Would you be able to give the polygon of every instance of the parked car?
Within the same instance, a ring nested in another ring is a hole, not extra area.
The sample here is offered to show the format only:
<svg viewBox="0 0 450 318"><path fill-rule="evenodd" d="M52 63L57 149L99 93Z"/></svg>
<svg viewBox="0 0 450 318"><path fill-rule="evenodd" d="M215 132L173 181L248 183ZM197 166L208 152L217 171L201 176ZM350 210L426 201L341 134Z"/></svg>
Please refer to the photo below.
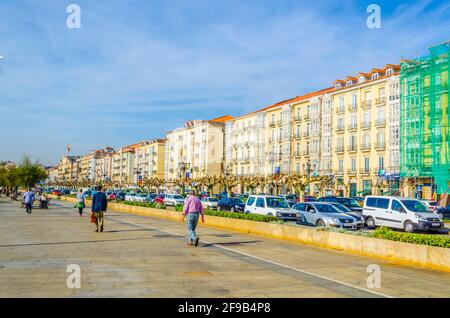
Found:
<svg viewBox="0 0 450 318"><path fill-rule="evenodd" d="M290 208L289 204L284 198L275 196L265 195L251 195L247 200L245 206L245 213L259 214L273 216L281 216L283 212L289 210Z"/></svg>
<svg viewBox="0 0 450 318"><path fill-rule="evenodd" d="M220 199L217 204L217 210L220 211L243 212L244 212L244 209L245 205L241 199L237 198L229 198L225 197L221 199Z"/></svg>
<svg viewBox="0 0 450 318"><path fill-rule="evenodd" d="M434 210L433 212L438 215L441 219L450 219L450 205L446 207L440 207Z"/></svg>
<svg viewBox="0 0 450 318"><path fill-rule="evenodd" d="M134 193L127 193L125 196L125 201L127 201L134 202L135 196L138 194Z"/></svg>
<svg viewBox="0 0 450 318"><path fill-rule="evenodd" d="M135 202L139 202L143 203L146 202L147 194L142 194L142 193L140 194L136 194L136 196L134 196L134 200Z"/></svg>
<svg viewBox="0 0 450 318"><path fill-rule="evenodd" d="M87 190L85 191L84 192L85 198L89 198L92 197L93 191L91 190Z"/></svg>
<svg viewBox="0 0 450 318"><path fill-rule="evenodd" d="M119 192L115 193L114 201L115 200L119 200L124 201L126 196L126 193L124 192Z"/></svg>
<svg viewBox="0 0 450 318"><path fill-rule="evenodd" d="M182 195L178 194L166 194L164 198L165 205L169 206L184 205L185 198Z"/></svg>
<svg viewBox="0 0 450 318"><path fill-rule="evenodd" d="M61 191L59 190L54 190L53 189L52 194L57 195L61 195Z"/></svg>
<svg viewBox="0 0 450 318"><path fill-rule="evenodd" d="M340 203L332 202L331 204L339 210L347 215L349 215L354 218L356 223L357 223L357 228L359 229L364 227L365 226L365 222L363 216L356 212L354 212L342 204Z"/></svg>
<svg viewBox="0 0 450 318"><path fill-rule="evenodd" d="M437 209L438 207L438 203L437 201L425 200L421 200L421 202L431 210Z"/></svg>
<svg viewBox="0 0 450 318"><path fill-rule="evenodd" d="M74 189L70 191L70 195L75 195L79 192L75 189Z"/></svg>
<svg viewBox="0 0 450 318"><path fill-rule="evenodd" d="M165 205L164 196L163 194L161 194L157 195L153 200L153 203L163 205Z"/></svg>
<svg viewBox="0 0 450 318"><path fill-rule="evenodd" d="M338 203L342 204L354 212L356 212L360 214L362 214L362 208L357 202L357 201L351 198L342 197L330 196L325 196L327 197L322 197L316 200L319 202Z"/></svg>
<svg viewBox="0 0 450 318"><path fill-rule="evenodd" d="M361 196L356 196L352 198L361 206L362 207L363 207L364 201L365 198Z"/></svg>
<svg viewBox="0 0 450 318"><path fill-rule="evenodd" d="M415 199L389 196L367 196L364 203L363 214L368 228L372 229L378 226L382 226L399 229L402 229L406 232L413 232L417 230L435 231L443 228L444 224L441 219L419 200Z"/></svg>
<svg viewBox="0 0 450 318"><path fill-rule="evenodd" d="M214 197L205 197L201 199L203 208L206 209L217 209L218 205L219 199L218 199Z"/></svg>
<svg viewBox="0 0 450 318"><path fill-rule="evenodd" d="M317 201L317 198L313 196L307 195L305 195L304 198L304 202L313 202Z"/></svg>
<svg viewBox="0 0 450 318"><path fill-rule="evenodd" d="M149 193L151 194L147 194L144 200L144 202L148 203L152 203L156 197L157 195L154 193Z"/></svg>
<svg viewBox="0 0 450 318"><path fill-rule="evenodd" d="M332 204L324 202L306 202L297 204L292 208L297 211L298 211L297 224L312 226L323 227L334 227L346 229L357 229L357 224L356 220L352 217L341 211Z"/></svg>
<svg viewBox="0 0 450 318"><path fill-rule="evenodd" d="M290 207L291 207L297 203L297 199L296 195L292 194L289 194L285 195L279 195L279 197L281 197L285 199L288 203Z"/></svg>

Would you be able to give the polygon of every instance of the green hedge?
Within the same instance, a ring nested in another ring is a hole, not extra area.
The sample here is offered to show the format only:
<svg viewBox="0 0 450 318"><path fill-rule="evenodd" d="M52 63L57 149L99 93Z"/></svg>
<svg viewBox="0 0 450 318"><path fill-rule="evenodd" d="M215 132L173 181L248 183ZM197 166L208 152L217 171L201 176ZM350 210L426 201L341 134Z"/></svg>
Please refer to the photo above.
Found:
<svg viewBox="0 0 450 318"><path fill-rule="evenodd" d="M397 232L387 228L378 228L372 233L372 237L385 239L395 241L433 246L448 248L450 248L450 238L440 237L442 236L423 234L413 233Z"/></svg>
<svg viewBox="0 0 450 318"><path fill-rule="evenodd" d="M248 214L232 212L228 212L212 210L205 210L203 214L207 215L230 218L248 220L262 222L272 222L279 221L277 217L253 214ZM133 202L127 201L112 201L115 203L123 204L133 206L138 206L142 207L155 208L166 209L167 207L163 205L158 205L154 203ZM180 205L175 206L175 211L182 212L184 206Z"/></svg>

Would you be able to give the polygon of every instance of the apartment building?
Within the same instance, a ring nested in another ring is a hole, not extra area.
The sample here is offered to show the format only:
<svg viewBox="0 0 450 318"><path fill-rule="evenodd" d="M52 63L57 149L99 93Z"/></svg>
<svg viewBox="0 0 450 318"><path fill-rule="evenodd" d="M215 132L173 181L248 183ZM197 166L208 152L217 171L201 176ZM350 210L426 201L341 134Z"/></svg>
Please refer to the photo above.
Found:
<svg viewBox="0 0 450 318"><path fill-rule="evenodd" d="M65 155L60 161L58 165L57 181L66 182L76 181L77 172L78 168L76 161L80 158L82 157L78 156L71 156Z"/></svg>
<svg viewBox="0 0 450 318"><path fill-rule="evenodd" d="M117 150L112 156L112 176L111 180L116 188L121 188L127 186L133 185L135 180L135 172L134 168L135 156L136 148L140 147L146 142L141 142L131 145L125 146Z"/></svg>
<svg viewBox="0 0 450 318"><path fill-rule="evenodd" d="M164 177L168 180L178 179L182 177L197 178L207 175L212 176L221 174L223 170L224 138L224 123L233 118L230 116L224 116L209 120L195 120L187 122L184 127L173 130L167 133L165 152Z"/></svg>
<svg viewBox="0 0 450 318"><path fill-rule="evenodd" d="M375 68L367 73L359 73L355 76L348 76L343 80L335 80L334 85L335 91L330 93L331 101L331 126L332 132L331 146L333 150L331 158L333 173L336 179L339 194L354 196L358 194L372 193L372 188L378 183L386 180L392 184L393 190L398 190L398 176L394 176L393 172L398 171L398 163L395 156L398 145L398 134L396 130L398 126L398 119L395 115L395 109L390 108L398 106L398 75L399 69L398 65L387 64L384 68L379 69ZM386 178L390 174L390 179Z"/></svg>
<svg viewBox="0 0 450 318"><path fill-rule="evenodd" d="M165 140L166 139L155 139L148 141L142 142L135 150L135 162L133 170L134 174L134 182L136 185L140 181L147 178L157 177L161 178L164 177Z"/></svg>
<svg viewBox="0 0 450 318"><path fill-rule="evenodd" d="M265 116L264 112L259 111L234 118L225 122L224 135L224 169L232 174L241 176L256 175L260 175L264 174L265 154Z"/></svg>

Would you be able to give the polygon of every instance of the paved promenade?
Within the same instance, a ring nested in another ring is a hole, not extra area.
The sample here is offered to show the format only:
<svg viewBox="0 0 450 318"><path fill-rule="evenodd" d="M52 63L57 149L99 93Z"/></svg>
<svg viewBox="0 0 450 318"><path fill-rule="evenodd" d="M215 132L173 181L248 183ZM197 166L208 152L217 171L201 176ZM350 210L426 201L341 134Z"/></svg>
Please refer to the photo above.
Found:
<svg viewBox="0 0 450 318"><path fill-rule="evenodd" d="M0 297L266 297L450 297L450 273L393 265L385 262L307 246L200 226L201 244L196 248L186 247L185 225L177 222L109 211L105 219L105 232L96 234L88 216L79 217L71 203L57 202L48 210L35 209L31 215L27 215L18 202L12 203L7 198L0 198ZM81 289L71 289L66 286L67 268L72 263L81 267ZM381 266L381 289L369 289L367 285L367 268L371 263Z"/></svg>

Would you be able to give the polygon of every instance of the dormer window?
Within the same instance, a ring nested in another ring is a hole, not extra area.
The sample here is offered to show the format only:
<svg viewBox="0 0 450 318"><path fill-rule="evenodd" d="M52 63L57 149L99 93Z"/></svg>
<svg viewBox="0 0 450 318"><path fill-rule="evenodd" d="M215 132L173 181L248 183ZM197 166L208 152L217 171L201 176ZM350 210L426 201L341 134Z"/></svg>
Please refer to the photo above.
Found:
<svg viewBox="0 0 450 318"><path fill-rule="evenodd" d="M375 73L371 75L371 79L374 80L378 79L379 78L379 74L377 73Z"/></svg>
<svg viewBox="0 0 450 318"><path fill-rule="evenodd" d="M335 85L335 89L340 89L341 88L341 84L340 83L336 83Z"/></svg>
<svg viewBox="0 0 450 318"><path fill-rule="evenodd" d="M364 76L360 76L358 79L358 83L363 83L365 81L365 77Z"/></svg>
<svg viewBox="0 0 450 318"><path fill-rule="evenodd" d="M353 81L350 80L346 82L346 86L352 86L353 85Z"/></svg>
<svg viewBox="0 0 450 318"><path fill-rule="evenodd" d="M392 75L393 73L393 69L387 69L386 72L386 76Z"/></svg>

